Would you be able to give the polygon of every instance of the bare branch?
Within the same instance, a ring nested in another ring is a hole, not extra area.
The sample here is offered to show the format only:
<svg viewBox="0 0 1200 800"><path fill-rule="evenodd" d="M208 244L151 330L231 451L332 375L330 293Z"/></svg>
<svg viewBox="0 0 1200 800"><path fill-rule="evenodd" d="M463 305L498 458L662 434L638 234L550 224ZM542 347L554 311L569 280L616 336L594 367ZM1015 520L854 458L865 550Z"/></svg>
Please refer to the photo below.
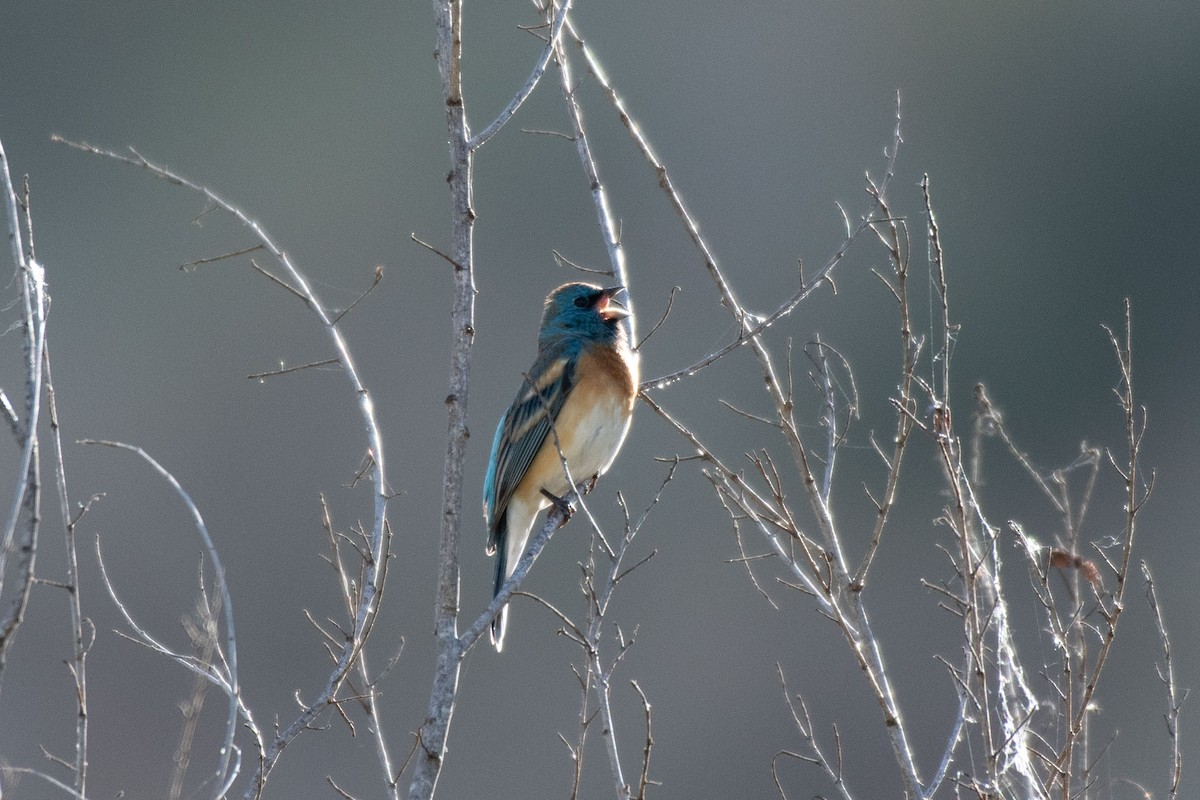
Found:
<svg viewBox="0 0 1200 800"><path fill-rule="evenodd" d="M215 256L202 258L193 260L180 265L180 271L194 271L197 266L203 265L233 258L264 249L264 245L260 243L239 250Z"/></svg>
<svg viewBox="0 0 1200 800"><path fill-rule="evenodd" d="M333 365L339 363L338 358L331 358L292 367L282 367L278 370L274 370L258 373L253 373L246 377L251 380L262 380L269 377L275 377L314 368Z"/></svg>
<svg viewBox="0 0 1200 800"><path fill-rule="evenodd" d="M555 43L554 57L559 67L560 82L572 129L576 147L592 196L602 237L608 253L614 282L628 289L630 285L625 262L625 254L604 186L600 178L598 168L583 125L582 113L576 99L568 53L561 40ZM620 322L625 328L630 343L636 342L635 315L631 314ZM542 0L547 4L541 7L547 13L553 8L554 0ZM629 299L626 305L633 312L632 293L628 291ZM571 21L564 16L566 27L571 30Z"/></svg>
<svg viewBox="0 0 1200 800"><path fill-rule="evenodd" d="M336 665L329 675L324 688L291 724L278 733L259 761L255 782L245 790L246 799L260 796L266 780L285 747L333 702L360 653L374 621L386 571L388 536L385 517L387 501L383 443L375 417L373 398L362 383L347 343L307 279L261 226L244 212L209 189L149 161L132 149L133 157L127 157L83 143L74 143L54 135L52 140L86 152L111 158L146 170L158 178L201 194L215 207L225 211L250 230L286 273L295 288L293 293L302 298L308 308L315 314L328 337L357 403L369 450L372 454L373 518L370 537L372 557L366 565L354 619L353 635L344 642ZM228 765L233 750L227 748L222 763ZM227 635L232 634L232 625L227 625ZM228 614L230 603L222 605Z"/></svg>
<svg viewBox="0 0 1200 800"><path fill-rule="evenodd" d="M30 233L23 239L18 212L18 200L12 184L6 153L0 143L0 188L21 298L25 383L24 425L18 426L10 405L5 412L16 433L21 450L13 493L0 533L0 591L6 582L8 560L15 555L19 559L17 567L18 587L8 610L0 616L0 673L3 668L15 634L24 618L33 581L40 521L41 484L38 430L43 396L43 363L46 339L46 317L49 301L46 293L45 270L32 256L32 223L27 214ZM23 514L27 520L18 536L18 527Z"/></svg>
<svg viewBox="0 0 1200 800"><path fill-rule="evenodd" d="M552 249L551 254L557 264L585 273L594 274L612 277L613 273L611 268L599 269L585 266L569 259L557 250ZM576 138L563 136L570 141L574 142Z"/></svg>
<svg viewBox="0 0 1200 800"><path fill-rule="evenodd" d="M550 26L550 33L545 46L525 84L521 87L493 122L472 138L468 144L470 151L477 150L501 129L512 117L537 86L559 42L561 34L572 0L563 0L561 7L557 9Z"/></svg>
<svg viewBox="0 0 1200 800"><path fill-rule="evenodd" d="M1171 640L1166 629L1154 584L1148 565L1143 561L1141 565L1142 573L1146 583L1147 600L1152 612L1163 651L1163 661L1158 667L1158 677L1166 692L1168 704L1164 718L1171 747L1171 764L1168 797L1173 799L1177 797L1182 774L1182 758L1179 734L1179 717L1183 704L1186 700L1188 693L1185 689L1181 698L1177 692L1172 654Z"/></svg>
<svg viewBox="0 0 1200 800"><path fill-rule="evenodd" d="M240 707L237 646L232 607L223 565L201 514L191 497L174 476L142 448L121 442L101 440L81 440L83 444L107 446L132 452L145 462L167 482L189 511L194 525L202 540L206 554L212 566L225 630L223 646L213 645L221 654L221 659L227 666L219 680L213 681L218 672L210 666L207 660L186 659L164 647L133 623L132 618L113 594L127 621L142 641L183 664L191 663L196 674L216 683L226 693L229 702L224 740L214 778L219 786L228 787L238 774L233 769L233 744ZM105 583L112 594L112 587L105 575ZM99 543L97 539L97 553L99 557Z"/></svg>
<svg viewBox="0 0 1200 800"><path fill-rule="evenodd" d="M646 800L646 793L647 787L656 783L649 779L649 766L651 752L653 745L651 705L645 693L636 680L630 683L638 694L642 704L646 723L646 736L643 751L642 766L637 793L634 800Z"/></svg>
<svg viewBox="0 0 1200 800"><path fill-rule="evenodd" d="M639 351L645 344L665 322L671 313L676 293L682 290L680 286L673 286L669 294L666 306L661 316L642 339L637 344L633 349Z"/></svg>
<svg viewBox="0 0 1200 800"><path fill-rule="evenodd" d="M375 268L372 282L370 286L365 290L351 303L344 309L334 317L331 324L336 325L380 284L383 278L383 266L378 264Z"/></svg>
<svg viewBox="0 0 1200 800"><path fill-rule="evenodd" d="M435 28L435 54L442 85L450 164L448 180L452 207L451 255L447 260L454 266L451 323L453 334L449 364L449 389L447 397L447 442L443 473L438 560L439 568L435 606L436 664L426 721L419 730L408 797L412 800L431 800L443 762L458 685L460 663L465 650L457 633L460 573L459 558L463 505L464 468L468 436L467 409L474 328L473 228L476 215L470 203L473 180L472 150L462 91L462 0L434 0Z"/></svg>
<svg viewBox="0 0 1200 800"><path fill-rule="evenodd" d="M410 236L411 240L426 249L438 256L452 265L457 270L461 270L465 268L457 261L434 246L418 238L414 232Z"/></svg>
<svg viewBox="0 0 1200 800"><path fill-rule="evenodd" d="M86 796L87 781L88 725L87 676L86 659L94 637L94 627L90 639L85 637L80 584L76 531L78 523L95 498L89 499L88 504L81 507L77 516L72 517L67 486L61 431L51 370L50 354L48 346L44 355L46 391L54 456L54 468L65 540L66 568L65 584L68 589L69 618L73 649L68 665L75 685L76 712L75 755L73 764L69 765L75 777L75 790Z"/></svg>

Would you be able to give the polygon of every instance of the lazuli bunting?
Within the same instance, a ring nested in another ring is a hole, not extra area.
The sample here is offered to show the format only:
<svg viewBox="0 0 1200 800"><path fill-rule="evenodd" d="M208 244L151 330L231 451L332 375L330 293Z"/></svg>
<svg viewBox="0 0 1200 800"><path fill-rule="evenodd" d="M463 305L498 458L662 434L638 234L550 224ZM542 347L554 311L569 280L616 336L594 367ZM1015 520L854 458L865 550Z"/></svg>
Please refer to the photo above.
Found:
<svg viewBox="0 0 1200 800"><path fill-rule="evenodd" d="M489 532L487 553L496 555L495 590L497 594L524 553L534 521L540 511L568 493L575 483L604 474L616 457L630 425L639 379L638 356L629 343L628 308L614 298L624 287L604 288L584 283L569 283L554 290L546 299L538 339L537 356L519 392L496 429L483 491L484 516ZM504 607L491 625L491 636L496 649L501 651L508 608Z"/></svg>

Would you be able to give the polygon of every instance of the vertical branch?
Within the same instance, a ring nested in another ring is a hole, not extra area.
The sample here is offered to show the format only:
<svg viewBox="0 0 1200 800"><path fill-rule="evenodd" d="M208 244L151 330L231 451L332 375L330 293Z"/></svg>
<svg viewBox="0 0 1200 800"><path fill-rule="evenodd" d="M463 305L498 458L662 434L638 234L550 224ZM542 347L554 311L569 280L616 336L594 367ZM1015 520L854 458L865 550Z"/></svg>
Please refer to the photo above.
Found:
<svg viewBox="0 0 1200 800"><path fill-rule="evenodd" d="M616 729L612 714L610 685L611 669L605 670L601 662L600 651L597 646L590 646L588 656L588 672L595 677L593 685L597 699L602 725L602 736L608 756L618 800L630 800L631 789L624 776L619 751L616 740ZM596 630L594 639L588 643L594 645L599 641L599 632ZM590 630L589 638L593 637Z"/></svg>
<svg viewBox="0 0 1200 800"><path fill-rule="evenodd" d="M625 259L625 254L599 173L583 124L582 112L576 98L569 56L561 42L556 46L555 57L558 64L562 91L572 126L573 136L581 163L590 188L602 237L608 253L614 280L617 285L629 287ZM637 340L634 322L636 315L631 314L622 321L631 344L636 344ZM627 291L628 298L627 307L633 312L632 293ZM546 10L547 15L553 10L554 4L552 0Z"/></svg>
<svg viewBox="0 0 1200 800"><path fill-rule="evenodd" d="M941 365L940 388L935 381L933 388L934 402L946 402L949 396L949 365L953 334L948 307L943 252L937 223L931 202L929 177L927 173L922 176L921 186L926 209L929 259L936 272L936 285L940 302L939 316L943 323L941 327L942 342L940 351L933 356L936 364L940 359Z"/></svg>
<svg viewBox="0 0 1200 800"><path fill-rule="evenodd" d="M40 523L40 467L38 429L41 408L43 379L42 372L48 302L43 267L26 254L26 245L32 252L32 243L22 243L17 199L10 176L7 158L0 143L0 184L14 263L20 285L26 378L25 419L23 427L15 417L11 420L21 451L15 487L0 536L0 593L4 587L9 557L18 553L20 581L10 608L0 618L0 673L4 666L8 650L23 619L34 578L37 539ZM18 539L17 530L24 511L26 523Z"/></svg>
<svg viewBox="0 0 1200 800"><path fill-rule="evenodd" d="M11 250L14 266L19 269L26 267L25 250L21 235L17 197L12 182L6 154L0 141L0 190L3 194L5 220L8 231L7 236Z"/></svg>
<svg viewBox="0 0 1200 800"><path fill-rule="evenodd" d="M72 518L67 487L60 426L50 365L50 355L47 347L45 355L46 388L56 479L65 538L66 562L66 580L73 650L68 666L75 684L76 718L75 757L73 767L75 778L74 789L79 795L86 796L88 737L88 721L86 659L91 644L85 641L80 591L77 550L77 525L87 506L81 507L79 514Z"/></svg>
<svg viewBox="0 0 1200 800"><path fill-rule="evenodd" d="M1124 525L1119 545L1120 553L1115 562L1101 552L1115 576L1116 586L1110 599L1102 603L1099 610L1104 623L1099 632L1100 644L1091 668L1081 667L1082 690L1073 710L1066 718L1067 728L1064 744L1054 764L1057 771L1069 776L1073 748L1086 731L1086 723L1101 675L1115 639L1118 622L1123 610L1138 515L1153 489L1154 473L1146 485L1140 475L1140 450L1146 427L1146 411L1135 403L1133 379L1132 332L1130 301L1126 299L1124 309L1124 336L1119 338L1111 329L1106 328L1117 360L1121 378L1120 386L1114 389L1123 412L1125 437L1125 451L1119 465L1114 454L1109 453L1109 459L1124 481Z"/></svg>
<svg viewBox="0 0 1200 800"><path fill-rule="evenodd" d="M462 26L462 0L435 0L436 41L435 52L442 83L451 166L448 178L452 205L452 252L454 295L451 316L452 337L447 412L447 444L443 480L438 585L435 612L436 664L427 717L420 730L409 795L412 800L426 800L432 797L439 777L458 685L462 650L457 634L459 607L459 553L461 537L469 380L474 331L473 228L475 215L472 206L472 153L461 82Z"/></svg>
<svg viewBox="0 0 1200 800"><path fill-rule="evenodd" d="M828 355L818 334L815 345L815 352L812 357L816 362L819 371L813 380L817 381L822 400L822 410L819 416L820 424L826 428L826 446L825 463L819 491L825 502L829 502L839 446L842 439L842 433L838 428L836 398ZM786 402L789 410L792 404L792 398L787 395Z"/></svg>
<svg viewBox="0 0 1200 800"><path fill-rule="evenodd" d="M179 800L183 795L184 783L191 760L191 752L207 692L211 684L204 674L194 674L190 698L180 702L179 707L184 717L179 743L174 754L171 784L168 793L168 800ZM183 619L184 628L190 640L197 662L201 665L210 665L218 654L219 628L215 611L208 596L202 567L199 576L200 596L197 600L195 616Z"/></svg>
<svg viewBox="0 0 1200 800"><path fill-rule="evenodd" d="M645 693L635 679L634 680L630 683L638 694L642 704L646 723L646 735L642 752L642 766L639 778L639 785L635 800L646 800L646 791L649 786L656 783L649 778L649 763L654 742L653 738L652 707Z"/></svg>
<svg viewBox="0 0 1200 800"><path fill-rule="evenodd" d="M867 177L868 192L876 201L882 220L873 230L888 252L894 276L894 282L880 276L896 302L900 325L901 369L899 397L894 400L898 412L892 451L889 457L878 451L888 469L884 492L878 500L872 499L876 509L876 519L870 542L853 577L852 586L861 588L865 586L868 573L881 543L884 530L898 491L900 472L907 444L914 425L915 405L913 389L916 364L921 345L914 337L911 322L907 280L910 260L908 228L893 217L885 194L886 182L878 183ZM898 147L900 139L897 132L892 147Z"/></svg>
<svg viewBox="0 0 1200 800"><path fill-rule="evenodd" d="M357 667L365 688L366 695L363 706L369 721L369 729L374 739L377 756L386 778L385 786L391 797L399 798L399 774L394 770L390 751L388 745L384 723L380 713L379 702L380 692L376 690L375 685L380 678L372 679L365 652L360 654ZM392 663L399 659L401 653L397 652L385 667L381 674L386 674ZM404 644L401 640L401 651Z"/></svg>
<svg viewBox="0 0 1200 800"><path fill-rule="evenodd" d="M964 676L971 686L980 718L978 729L982 736L987 776L996 774L997 751L994 742L993 706L989 680L986 628L999 592L993 592L988 579L997 575L987 566L988 550L980 540L987 525L976 516L970 487L961 464L961 447L954 435L949 402L949 345L952 325L949 314L945 264L932 203L927 173L921 182L927 226L927 246L932 281L941 305L935 318L942 337L941 347L933 356L934 367L940 360L942 373L926 385L934 414L933 431L954 506L944 511L943 520L954 533L957 546L957 567L962 586L962 618L964 645L967 661Z"/></svg>
<svg viewBox="0 0 1200 800"><path fill-rule="evenodd" d="M596 562L597 540L602 536L597 528L589 555L589 562L584 571L583 588L588 608L588 621L582 644L587 660L586 674L595 694L602 727L601 734L608 757L618 800L631 800L631 787L625 779L616 738L616 732L611 703L611 676L633 640L621 641L619 652L607 670L602 663L601 648L604 620L616 585L621 576L622 562L629 546L641 525L630 526L623 497L617 496L626 514L625 534L609 556L608 569L597 575ZM662 487L671 480L669 475Z"/></svg>
<svg viewBox="0 0 1200 800"><path fill-rule="evenodd" d="M595 693L602 726L602 734L619 800L630 800L631 788L624 775L616 739L616 729L612 715L610 683L611 675L632 641L622 642L619 653L609 668L605 669L601 660L601 633L605 613L619 577L618 571L626 549L640 526L630 527L626 516L626 533L610 560L610 567L600 587L595 586L594 546L591 567L585 574L585 592L589 597L589 622L583 644L587 657L585 692L589 683ZM560 42L556 45L555 56L559 69L561 87L580 161L590 189L602 237L608 253L615 284L627 287L627 306L633 311L633 303L625 261L625 254L583 123L582 111L575 95L575 86L567 51ZM635 314L631 314L621 321L631 345L636 343ZM554 16L555 0L550 0L543 9L549 18Z"/></svg>
<svg viewBox="0 0 1200 800"><path fill-rule="evenodd" d="M921 180L928 227L930 268L941 305L935 318L942 336L941 351L934 355L935 363L941 359L941 374L924 387L929 392L933 416L931 429L939 452L953 505L942 517L956 535L958 579L963 583L960 604L966 661L961 678L973 694L988 784L1009 788L1018 796L1032 798L1045 796L1031 761L1028 722L1038 703L1026 680L1008 620L1005 591L1002 584L998 532L985 518L964 464L961 443L954 431L950 403L950 360L956 328L949 315L945 261L932 204L928 175Z"/></svg>
<svg viewBox="0 0 1200 800"><path fill-rule="evenodd" d="M649 701L634 680L632 684L640 696L647 725L637 790L626 780L617 743L611 693L613 675L634 642L636 634L627 636L617 627L617 653L606 661L602 654L606 618L617 584L655 556L656 550L627 568L623 565L630 546L671 481L678 466L676 459L649 505L635 522L630 520L629 510L624 497L618 492L618 502L625 516L624 533L611 547L593 521L593 534L587 562L581 564L582 574L581 585L587 609L586 625L578 626L543 600L544 604L564 622L563 633L582 648L586 664L583 670L575 669L581 688L580 733L576 746L570 747L575 771L572 797L578 796L586 738L592 721L598 717L618 800L644 800L646 787L652 783L649 777L649 761L653 743ZM590 711L589 698L594 693L596 710Z"/></svg>
<svg viewBox="0 0 1200 800"><path fill-rule="evenodd" d="M1180 711L1187 692L1180 698L1177 691L1172 656L1172 644L1166 629L1153 580L1147 564L1143 561L1141 566L1146 585L1147 599L1152 612L1163 650L1163 661L1158 667L1158 675L1166 690L1168 703L1167 711L1164 716L1171 747L1171 765L1168 797L1173 800L1177 797L1182 773L1182 760L1178 728Z"/></svg>

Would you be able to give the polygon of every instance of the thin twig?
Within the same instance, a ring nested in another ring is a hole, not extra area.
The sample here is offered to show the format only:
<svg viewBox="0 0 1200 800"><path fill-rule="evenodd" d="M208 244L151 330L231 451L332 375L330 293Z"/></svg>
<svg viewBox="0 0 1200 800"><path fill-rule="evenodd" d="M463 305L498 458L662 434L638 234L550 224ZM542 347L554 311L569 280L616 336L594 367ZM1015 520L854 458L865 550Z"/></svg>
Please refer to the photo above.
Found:
<svg viewBox="0 0 1200 800"><path fill-rule="evenodd" d="M265 277L297 298L307 306L311 307L310 298L305 295L302 291L290 285L259 265L253 258L250 262L253 269Z"/></svg>
<svg viewBox="0 0 1200 800"><path fill-rule="evenodd" d="M436 247L418 238L414 232L409 235L412 241L443 259L453 266L456 270L460 270L464 269L461 263L443 252Z"/></svg>
<svg viewBox="0 0 1200 800"><path fill-rule="evenodd" d="M551 254L557 264L585 273L601 275L611 277L613 274L611 268L601 269L589 267L583 265L569 259L556 249L552 249ZM575 137L568 137L571 141L575 141Z"/></svg>
<svg viewBox="0 0 1200 800"><path fill-rule="evenodd" d="M249 253L258 251L264 249L263 245L260 243L239 250L215 256L202 258L187 262L179 266L180 271L193 271L195 267L202 265L230 259Z"/></svg>
<svg viewBox="0 0 1200 800"><path fill-rule="evenodd" d="M309 369L338 364L339 358L330 358L322 360L292 367L281 368L276 370L250 374L246 377L251 380L262 380L269 377L274 377L293 373Z"/></svg>
<svg viewBox="0 0 1200 800"><path fill-rule="evenodd" d="M378 286L382 280L383 276L383 269L382 265L377 265L374 272L374 277L370 286L365 290L348 306L344 309L332 320L332 324L335 325L352 310Z"/></svg>
<svg viewBox="0 0 1200 800"><path fill-rule="evenodd" d="M658 320L641 340L637 344L634 348L635 351L640 351L643 346L666 321L670 314L672 309L676 293L682 290L680 286L673 286L669 294L666 307Z"/></svg>

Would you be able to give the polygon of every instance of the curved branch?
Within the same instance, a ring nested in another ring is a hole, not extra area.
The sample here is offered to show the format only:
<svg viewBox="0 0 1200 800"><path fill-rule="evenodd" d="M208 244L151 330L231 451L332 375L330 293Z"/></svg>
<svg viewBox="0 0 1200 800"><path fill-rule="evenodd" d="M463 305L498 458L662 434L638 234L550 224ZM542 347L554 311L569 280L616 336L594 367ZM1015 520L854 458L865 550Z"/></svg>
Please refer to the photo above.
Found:
<svg viewBox="0 0 1200 800"><path fill-rule="evenodd" d="M219 593L225 628L225 643L223 659L226 663L226 675L219 679L212 669L195 662L190 667L198 674L214 682L227 694L229 701L225 737L219 752L221 756L216 777L219 785L226 785L236 777L236 771L230 772L239 706L240 687L238 680L237 648L232 606L222 562L198 507L174 475L140 447L117 441L99 440L82 440L81 444L100 445L129 451L140 457L155 471L168 482L187 508L203 541L206 552L215 572L215 582ZM158 651L171 656L186 666L194 660L175 654L134 623L132 618L113 592L113 587L104 573L104 581L123 616L145 642Z"/></svg>
<svg viewBox="0 0 1200 800"><path fill-rule="evenodd" d="M147 160L131 148L132 158L80 142L73 142L56 135L51 140L85 152L110 158L147 170L156 177L201 194L215 207L224 210L248 228L288 275L309 309L316 315L338 357L343 372L350 382L364 427L371 460L371 474L374 485L374 517L369 538L370 548L351 633L343 645L323 689L292 723L278 733L261 760L255 785L247 787L246 798L260 796L266 779L284 749L322 711L335 701L336 695L357 659L374 622L383 585L388 546L385 517L387 501L383 441L375 416L373 400L362 382L347 344L336 324L305 277L261 226L244 212L209 189Z"/></svg>
<svg viewBox="0 0 1200 800"><path fill-rule="evenodd" d="M469 140L467 148L471 151L477 150L485 144L508 122L537 86L557 46L572 0L565 0L555 16L551 25L550 34L546 45L539 57L527 81L517 92L493 122Z"/></svg>

